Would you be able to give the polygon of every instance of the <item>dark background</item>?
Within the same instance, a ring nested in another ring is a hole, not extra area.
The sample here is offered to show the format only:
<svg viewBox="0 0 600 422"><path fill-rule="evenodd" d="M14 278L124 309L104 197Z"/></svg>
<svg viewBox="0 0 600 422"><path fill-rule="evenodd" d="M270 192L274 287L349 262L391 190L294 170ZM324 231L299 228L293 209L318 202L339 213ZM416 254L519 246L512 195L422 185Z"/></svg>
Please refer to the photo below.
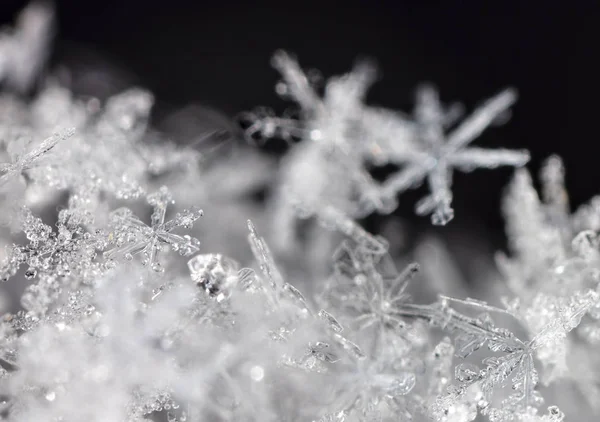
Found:
<svg viewBox="0 0 600 422"><path fill-rule="evenodd" d="M86 94L94 94L94 90L118 90L134 82L152 90L158 98L158 112L191 103L199 103L215 108L230 117L261 104L281 110L285 105L272 90L279 76L269 65L270 54L279 47L295 53L303 66L319 68L325 76L347 72L357 56L375 57L383 74L368 96L370 103L411 111L414 88L421 81L433 81L440 88L443 101L463 101L469 109L509 84L518 88L520 97L509 124L490 130L477 142L478 146L528 148L534 157L530 167L536 173L541 160L554 152L564 157L572 203L577 205L600 192L598 144L598 87L597 44L599 15L596 1L535 1L515 0L493 1L430 1L422 0L317 2L289 1L271 2L111 0L67 0L57 2L59 23L53 66L61 65L71 70L74 87ZM454 185L456 218L446 232L469 228L482 233L489 233L493 243L502 242L503 223L498 209L501 191L510 178L511 170L507 169L456 176ZM412 205L421 193L408 194L397 213L407 218L414 230L429 224L427 219L412 216ZM0 5L0 22L9 23L26 1L3 0Z"/></svg>

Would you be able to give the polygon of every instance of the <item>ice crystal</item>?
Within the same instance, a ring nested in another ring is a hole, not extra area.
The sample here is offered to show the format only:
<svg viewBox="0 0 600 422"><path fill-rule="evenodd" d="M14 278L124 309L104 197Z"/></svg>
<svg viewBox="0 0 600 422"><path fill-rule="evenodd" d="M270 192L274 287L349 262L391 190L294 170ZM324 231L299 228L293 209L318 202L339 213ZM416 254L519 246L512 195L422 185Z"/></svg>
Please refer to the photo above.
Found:
<svg viewBox="0 0 600 422"><path fill-rule="evenodd" d="M336 275L331 281L326 293L327 301L349 319L354 329L358 331L367 330L373 328L378 341L387 342L389 337L395 335L399 337L410 335L410 329L399 313L402 304L408 302L408 296L406 290L409 281L419 269L418 264L411 264L400 273L386 278L377 270L379 256L370 254L360 248L352 249L347 243L339 249L336 255Z"/></svg>
<svg viewBox="0 0 600 422"><path fill-rule="evenodd" d="M468 398L475 385L479 393L475 402L477 407L492 420L499 421L526 420L526 417L536 414L536 408L542 403L542 397L536 389L539 378L534 362L534 354L544 349L562 347L565 337L571 330L579 325L584 314L598 302L599 294L591 290L582 294L576 294L558 311L558 315L539 327L528 341L521 340L508 330L496 327L488 313L474 319L447 307L447 300L442 301L442 312L446 317L440 317L432 308L425 313L431 312L430 322L458 334L455 340L457 356L464 358L468 357L485 344L491 351L506 353L499 357L493 356L483 359L483 369L470 363L460 364L456 367L455 377L459 384L448 388L447 393L436 404L437 412L445 413ZM492 405L494 395L510 382L515 392L501 401L501 411ZM496 310L484 303L470 300L460 302L473 307L491 311ZM468 420L474 419L474 412Z"/></svg>
<svg viewBox="0 0 600 422"><path fill-rule="evenodd" d="M132 260L134 255L142 253L142 264L147 265L156 272L165 271L158 260L159 253L166 245L183 256L190 256L199 250L200 241L188 235L181 236L171 233L175 228L180 227L191 229L194 222L202 216L202 211L198 207L183 211L175 215L174 219L164 222L168 205L174 202L167 188L163 187L158 191L147 196L147 201L153 208L150 226L146 225L143 221L136 217L129 208L120 208L112 212L110 216L112 230L108 236L108 243L115 246L104 253L105 259L115 259L118 255L122 256L127 260Z"/></svg>
<svg viewBox="0 0 600 422"><path fill-rule="evenodd" d="M453 218L451 185L452 181L452 171L456 169L469 172L477 168L493 168L506 165L521 167L529 161L529 154L525 151L483 149L475 147L468 147L481 133L484 129L504 114L517 98L515 92L509 89L501 92L484 103L453 129L446 133L448 127L455 123L452 114L444 110L434 89L428 86L418 91L415 115L415 135L419 140L420 148L407 159L397 163L406 165L398 173L385 181L382 187L383 196L389 197L421 183L426 178L431 193L416 204L416 213L421 214L432 214L432 224L443 225Z"/></svg>
<svg viewBox="0 0 600 422"><path fill-rule="evenodd" d="M20 138L15 139L8 143L6 148L10 161L5 163L0 163L0 171L3 173L0 176L0 186L4 185L12 178L20 176L22 172L42 165L41 160L47 158L47 154L61 141L70 137L74 134L74 130L71 129L58 133L46 139L39 144L28 151L23 143L24 139Z"/></svg>

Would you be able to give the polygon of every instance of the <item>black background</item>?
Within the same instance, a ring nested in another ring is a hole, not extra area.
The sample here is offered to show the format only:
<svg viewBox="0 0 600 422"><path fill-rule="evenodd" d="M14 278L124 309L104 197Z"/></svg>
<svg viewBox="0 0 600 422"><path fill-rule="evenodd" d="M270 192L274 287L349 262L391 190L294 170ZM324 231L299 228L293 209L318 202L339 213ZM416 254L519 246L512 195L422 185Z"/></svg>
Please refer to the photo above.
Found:
<svg viewBox="0 0 600 422"><path fill-rule="evenodd" d="M456 1L368 1L316 2L290 1L270 2L99 0L58 1L59 30L53 62L72 68L106 68L119 76L122 87L134 82L154 91L162 109L196 102L215 108L230 116L262 104L281 110L285 105L272 90L279 76L269 65L270 54L279 47L294 52L303 66L318 68L326 76L348 71L356 57L365 56L377 59L382 77L369 94L368 102L410 111L415 87L421 81L435 81L444 101L463 101L469 109L506 86L516 86L521 94L509 124L489 130L476 144L491 147L528 148L534 157L530 167L536 173L541 161L551 153L558 153L565 159L572 204L577 205L600 192L600 157L598 152L598 103L597 28L599 17L596 1ZM484 229L494 241L500 241L503 225L499 211L500 193L510 178L510 169L456 175L454 187L457 218L447 230ZM425 227L429 220L412 216L412 205L420 193L406 195L397 214L404 216L416 227ZM0 6L0 22L9 23L26 1L3 0ZM97 84L111 85L98 76Z"/></svg>

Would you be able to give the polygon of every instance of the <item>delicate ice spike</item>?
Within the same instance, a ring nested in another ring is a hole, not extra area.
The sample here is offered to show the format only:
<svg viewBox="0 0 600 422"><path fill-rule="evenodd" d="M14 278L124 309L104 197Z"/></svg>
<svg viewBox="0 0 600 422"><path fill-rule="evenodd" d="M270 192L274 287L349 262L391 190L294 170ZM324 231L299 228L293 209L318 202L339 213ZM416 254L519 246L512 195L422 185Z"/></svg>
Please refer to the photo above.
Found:
<svg viewBox="0 0 600 422"><path fill-rule="evenodd" d="M282 75L284 79L287 92L284 93L290 96L299 103L304 111L315 110L321 106L321 101L312 88L307 77L300 67L296 60L291 57L288 53L283 50L278 50L273 56L271 62L274 68L278 70Z"/></svg>
<svg viewBox="0 0 600 422"><path fill-rule="evenodd" d="M70 128L57 133L41 142L41 144L32 150L21 155L15 155L13 163L4 163L0 165L0 169L5 172L0 178L0 187L13 177L21 172L32 168L39 164L39 161L60 142L69 138L75 134L75 128Z"/></svg>
<svg viewBox="0 0 600 422"><path fill-rule="evenodd" d="M393 212L397 206L397 201L395 196L387 196L382 193L380 186L366 170L362 169L358 169L353 178L357 188L359 190L361 197L360 197L357 209L356 216L366 216L376 210L385 214Z"/></svg>
<svg viewBox="0 0 600 422"><path fill-rule="evenodd" d="M311 312L306 300L303 294L295 287L288 283L283 284L283 290L288 293L291 299L296 302L297 305L304 310Z"/></svg>
<svg viewBox="0 0 600 422"><path fill-rule="evenodd" d="M117 255L121 255L127 260L131 260L133 256L139 253L144 251L148 245L148 243L145 239L140 241L127 243L123 247L119 248L114 248L110 250L104 252L103 256L107 259L114 259Z"/></svg>
<svg viewBox="0 0 600 422"><path fill-rule="evenodd" d="M415 211L417 215L424 215L431 214L431 220L433 225L445 225L454 218L454 210L450 207L451 201L451 197L446 197L436 198L432 195L427 195L427 196L418 201L415 206Z"/></svg>
<svg viewBox="0 0 600 422"><path fill-rule="evenodd" d="M328 84L328 88L334 87L343 88L343 92L337 93L350 100L362 100L365 96L368 89L375 82L377 75L377 69L374 63L369 60L362 60L357 62L351 71L347 74L340 77L337 81L332 84ZM325 97L329 97L329 91Z"/></svg>
<svg viewBox="0 0 600 422"><path fill-rule="evenodd" d="M362 351L355 343L336 333L334 337L339 344L352 356L356 359L365 359L366 355Z"/></svg>
<svg viewBox="0 0 600 422"><path fill-rule="evenodd" d="M420 265L416 263L411 263L405 267L403 271L393 280L392 285L388 293L389 298L392 303L399 300L400 298L404 297L405 293L407 287L410 282L420 270Z"/></svg>
<svg viewBox="0 0 600 422"><path fill-rule="evenodd" d="M337 333L341 333L343 331L343 327L342 326L331 314L324 310L320 310L318 314L318 317L326 323L331 330Z"/></svg>
<svg viewBox="0 0 600 422"><path fill-rule="evenodd" d="M435 225L444 225L453 218L454 212L450 205L452 202L452 193L450 189L451 181L451 173L447 165L445 160L441 160L429 174L427 178L431 194L423 200L418 202L416 206L416 214L422 215L432 212L432 223Z"/></svg>
<svg viewBox="0 0 600 422"><path fill-rule="evenodd" d="M465 112L465 109L463 105L459 103L454 103L447 107L444 114L442 124L446 129L454 125L458 121L462 118Z"/></svg>
<svg viewBox="0 0 600 422"><path fill-rule="evenodd" d="M377 255L383 254L387 251L388 245L382 238L377 238L364 230L361 226L338 210L332 207L326 207L319 211L317 216L322 224L337 230L351 238L367 250Z"/></svg>
<svg viewBox="0 0 600 422"><path fill-rule="evenodd" d="M537 372L534 365L532 354L526 354L521 362L522 369L519 371L519 375L514 379L521 382L517 384L520 386L520 392L522 395L522 401L526 410L532 405L536 405L535 401L537 401L534 397L536 394L535 388L538 382Z"/></svg>
<svg viewBox="0 0 600 422"><path fill-rule="evenodd" d="M417 90L417 96L415 110L415 116L420 125L419 130L423 139L429 148L438 148L442 146L444 138L444 129L443 125L444 119L444 114L437 90L432 86L427 84L420 86Z"/></svg>
<svg viewBox="0 0 600 422"><path fill-rule="evenodd" d="M419 164L408 164L405 168L394 174L384 181L381 190L384 197L393 197L402 192L411 188L413 188L421 184L425 176L429 170L428 168Z"/></svg>
<svg viewBox="0 0 600 422"><path fill-rule="evenodd" d="M540 173L540 179L542 183L542 196L545 203L552 207L557 208L559 212L565 215L569 213L569 200L565 185L565 169L562 159L557 155L552 155L543 163Z"/></svg>
<svg viewBox="0 0 600 422"><path fill-rule="evenodd" d="M263 238L259 237L255 227L251 220L247 220L248 229L250 230L249 239L255 257L259 263L261 270L268 280L273 290L276 291L283 283L281 275L276 267L272 256Z"/></svg>
<svg viewBox="0 0 600 422"><path fill-rule="evenodd" d="M158 191L152 194L148 195L147 200L148 204L153 205L154 210L151 216L151 224L153 227L164 223L166 211L168 205L174 202L172 197L167 187L163 185Z"/></svg>
<svg viewBox="0 0 600 422"><path fill-rule="evenodd" d="M315 356L319 359L326 362L330 363L334 363L339 361L341 359L329 351L330 346L328 343L320 342L315 343L310 345L310 349L311 354Z"/></svg>
<svg viewBox="0 0 600 422"><path fill-rule="evenodd" d="M249 268L243 268L238 271L238 281L241 287L245 290L251 289L256 286L257 280L257 276L254 270Z"/></svg>
<svg viewBox="0 0 600 422"><path fill-rule="evenodd" d="M501 166L523 167L530 159L530 155L528 151L524 150L492 149L470 147L463 150L457 151L448 158L451 165L458 168L463 171L468 172L472 171L478 168L487 168L492 169Z"/></svg>
<svg viewBox="0 0 600 422"><path fill-rule="evenodd" d="M487 304L487 302L471 298L467 298L463 300L461 299L451 297L443 295L439 295L439 298L448 301L470 306L475 308L484 310L492 312L508 314L508 315L515 316L511 312L505 309L495 307Z"/></svg>
<svg viewBox="0 0 600 422"><path fill-rule="evenodd" d="M509 109L517 101L517 91L511 88L508 88L488 100L478 108L469 116L455 129L448 135L446 143L444 147L446 151L450 153L461 149L478 137L483 131L501 115Z"/></svg>
<svg viewBox="0 0 600 422"><path fill-rule="evenodd" d="M38 160L41 156L45 154L56 146L60 142L65 140L69 138L75 134L75 128L68 128L61 132L59 132L48 138L43 141L37 148L30 152L24 155L21 160L24 164L24 168L28 167L28 163L32 163Z"/></svg>

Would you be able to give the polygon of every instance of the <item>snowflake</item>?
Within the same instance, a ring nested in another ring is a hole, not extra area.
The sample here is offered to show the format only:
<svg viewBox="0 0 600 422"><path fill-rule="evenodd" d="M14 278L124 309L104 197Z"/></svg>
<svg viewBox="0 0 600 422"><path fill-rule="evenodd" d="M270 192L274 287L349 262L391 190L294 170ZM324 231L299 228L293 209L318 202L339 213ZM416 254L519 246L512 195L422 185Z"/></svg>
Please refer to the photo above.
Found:
<svg viewBox="0 0 600 422"><path fill-rule="evenodd" d="M468 357L485 344L492 352L503 352L505 355L488 357L483 360L484 369L470 363L461 363L456 367L455 374L459 386L450 386L445 394L438 399L435 411L445 413L452 406L463 406L474 388L478 389L476 404L478 409L495 421L511 421L534 413L543 400L536 388L539 378L534 363L535 353L546 348L562 347L566 335L580 324L582 318L598 301L600 297L596 291L588 290L571 296L548 322L533 332L529 341L522 341L508 330L496 327L489 314L485 313L475 319L448 307L448 302L452 301L485 311L508 312L490 306L485 303L471 299L465 300L442 298L441 306L421 307L421 318L430 312L430 322L458 335L455 339L456 355L462 358ZM493 395L504 388L511 379L514 393L502 400L502 411L491 406ZM520 319L519 315L507 312Z"/></svg>
<svg viewBox="0 0 600 422"><path fill-rule="evenodd" d="M406 291L408 284L418 271L419 267L417 263L410 264L401 273L396 273L394 268L382 275L381 257L371 254L360 248L353 248L346 243L339 248L335 256L336 273L330 284L325 291L325 300L341 312L349 320L352 327L359 332L373 327L378 343L377 350L384 349L389 341L394 341L394 337L411 337L411 328L399 313L403 305L409 302L409 296Z"/></svg>
<svg viewBox="0 0 600 422"><path fill-rule="evenodd" d="M283 74L284 82L278 85L278 91L293 99L300 105L303 119L303 142L294 148L284 162L284 166L289 167L282 176L284 187L302 206L317 210L321 206L320 202L335 207L351 217L368 214L373 207L372 201L380 201L380 197L376 196L377 185L364 166L364 149L361 145L361 139L368 139L370 134L361 132L361 121L366 108L363 102L367 89L374 82L375 70L371 63L363 62L357 64L353 70L347 74L328 79L322 100L318 95L296 61L284 52L280 51L273 56L273 65ZM288 125L299 125L294 120L288 119ZM385 204L377 202L376 208L386 208ZM280 127L284 122L277 122Z"/></svg>
<svg viewBox="0 0 600 422"><path fill-rule="evenodd" d="M117 246L104 253L105 258L112 260L118 255L122 255L127 260L131 260L135 254L143 253L142 265L148 265L156 272L165 271L158 261L158 255L165 244L183 256L190 256L199 250L200 241L188 235L181 236L171 233L177 227L191 228L194 222L202 216L202 210L194 207L177 214L173 219L165 222L166 209L168 205L174 202L167 188L163 187L158 191L149 195L146 201L155 208L151 217L150 227L134 215L132 211L127 208L120 208L112 212L110 218L113 229L109 235L109 243Z"/></svg>
<svg viewBox="0 0 600 422"><path fill-rule="evenodd" d="M356 148L359 144L355 138L356 127L364 108L362 103L367 87L374 81L374 67L368 63L360 63L348 74L331 78L327 82L322 99L312 85L310 75L306 75L295 60L285 52L279 51L273 57L273 66L281 72L284 80L277 85L277 93L290 98L300 104L302 121L289 117L277 117L263 108L243 116L251 122L246 131L248 138L258 134L266 138L280 136L287 140L302 138L302 142L293 146L282 162L280 178L272 201L275 212L276 250L288 249L295 244L297 218L314 218L323 225L344 232L350 230L355 233L360 232L360 227L351 227L352 218L368 214L373 208L371 202L380 200L376 184L363 164L362 148Z"/></svg>
<svg viewBox="0 0 600 422"><path fill-rule="evenodd" d="M444 225L453 218L451 185L452 181L452 171L456 169L469 172L477 168L494 168L500 166L522 166L529 161L529 153L525 151L518 151L502 149L485 149L467 146L478 137L485 128L500 118L516 100L515 91L508 89L488 100L447 134L447 128L456 121L455 112L443 110L437 92L427 85L418 91L415 115L415 135L420 142L419 149L406 157L392 161L395 164L404 164L403 168L384 182L381 189L381 195L385 198L392 198L407 189L420 184L426 178L431 192L416 204L416 212L421 215L432 213L432 224Z"/></svg>

